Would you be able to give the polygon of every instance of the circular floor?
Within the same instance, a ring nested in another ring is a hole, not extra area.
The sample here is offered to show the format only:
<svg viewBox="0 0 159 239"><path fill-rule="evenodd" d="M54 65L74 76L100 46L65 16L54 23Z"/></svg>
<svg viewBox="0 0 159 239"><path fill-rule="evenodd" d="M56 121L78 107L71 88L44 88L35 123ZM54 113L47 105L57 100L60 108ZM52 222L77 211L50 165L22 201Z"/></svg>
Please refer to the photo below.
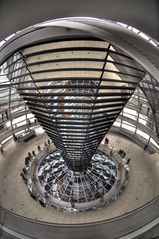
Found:
<svg viewBox="0 0 159 239"><path fill-rule="evenodd" d="M108 207L85 213L72 214L61 212L53 208L44 208L30 197L26 185L21 178L20 173L24 165L24 159L28 152L36 149L38 144L42 144L48 138L41 128L37 128L37 137L26 143L19 143L12 141L6 146L4 156L0 155L0 192L1 190L0 202L1 206L18 214L33 219L47 222L69 224L76 224L81 223L94 222L112 218L129 212L141 206L149 201L159 194L159 189L158 185L159 181L159 165L157 156L149 155L138 146L126 138L116 134L109 133L108 137L111 145L114 147L124 149L127 153L127 157L131 157L130 166L130 174L128 184L125 191L118 200L114 202Z"/></svg>

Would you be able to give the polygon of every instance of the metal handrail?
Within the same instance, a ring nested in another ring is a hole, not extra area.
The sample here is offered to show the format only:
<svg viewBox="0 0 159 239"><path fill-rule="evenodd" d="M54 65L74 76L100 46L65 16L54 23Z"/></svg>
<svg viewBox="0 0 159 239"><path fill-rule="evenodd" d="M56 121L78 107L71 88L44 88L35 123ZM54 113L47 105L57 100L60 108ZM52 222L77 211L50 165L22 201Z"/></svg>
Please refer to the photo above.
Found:
<svg viewBox="0 0 159 239"><path fill-rule="evenodd" d="M159 195L155 197L155 198L143 205L138 208L119 216L112 218L104 220L103 220L96 222L86 223L88 222L83 223L73 224L64 224L47 222L36 220L19 215L1 206L0 205L0 210L4 211L6 215L7 214L11 214L9 215L15 216L21 219L23 219L29 222L31 222L37 224L54 225L59 226L63 226L65 225L70 226L72 227L73 225L78 226L83 226L88 225L105 223L115 221L126 217L131 216L136 213L146 208L151 205L156 203L156 201L159 205ZM159 213L158 211L158 215L159 217ZM155 216L154 220L156 218Z"/></svg>
<svg viewBox="0 0 159 239"><path fill-rule="evenodd" d="M26 218L22 216L16 214L5 209L0 208L0 222L2 230L8 230L12 234L16 233L16 234L20 239L22 235L30 238L39 239L43 239L45 238L50 239L54 238L75 239L73 238L82 239L88 238L95 239L97 238L102 239L114 239L126 236L128 239L130 234L142 231L141 228L147 226L150 228L157 224L157 222L159 219L159 196L158 196L152 200L148 203L141 207L133 211L120 216L114 218L96 222L88 223L67 224L57 223L52 223L44 222Z"/></svg>

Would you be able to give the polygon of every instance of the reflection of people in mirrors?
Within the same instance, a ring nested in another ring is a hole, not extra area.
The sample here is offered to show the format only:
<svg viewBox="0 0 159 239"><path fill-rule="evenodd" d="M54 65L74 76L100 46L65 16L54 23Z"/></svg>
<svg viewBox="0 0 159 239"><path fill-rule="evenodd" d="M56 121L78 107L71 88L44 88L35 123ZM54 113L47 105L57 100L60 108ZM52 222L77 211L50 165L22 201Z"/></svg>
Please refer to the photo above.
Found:
<svg viewBox="0 0 159 239"><path fill-rule="evenodd" d="M28 118L27 120L27 124L30 125L31 125L31 122Z"/></svg>
<svg viewBox="0 0 159 239"><path fill-rule="evenodd" d="M141 112L142 109L142 102L141 101L139 108Z"/></svg>

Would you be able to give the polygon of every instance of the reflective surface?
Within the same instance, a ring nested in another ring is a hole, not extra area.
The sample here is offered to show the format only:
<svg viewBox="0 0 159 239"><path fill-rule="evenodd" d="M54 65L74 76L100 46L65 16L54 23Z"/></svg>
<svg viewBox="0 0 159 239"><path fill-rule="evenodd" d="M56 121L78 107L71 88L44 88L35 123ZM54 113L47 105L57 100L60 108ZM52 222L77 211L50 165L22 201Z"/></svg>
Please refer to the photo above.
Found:
<svg viewBox="0 0 159 239"><path fill-rule="evenodd" d="M14 54L3 66L7 75L10 80L16 87L23 98L57 148L61 150L65 161L69 169L76 172L81 172L87 170L89 164L100 143L131 96L139 82L145 74L145 71L132 59L123 52L110 44L101 40L88 37L80 37L76 36L66 40L61 39L25 48Z"/></svg>
<svg viewBox="0 0 159 239"><path fill-rule="evenodd" d="M94 155L90 164L87 169L84 173L74 172L69 170L59 151L55 151L45 158L41 162L38 169L38 177L41 184L45 192L47 192L49 196L51 196L63 201L74 203L83 203L92 201L102 197L110 190L116 181L117 173L116 165L109 156L98 150L98 152Z"/></svg>

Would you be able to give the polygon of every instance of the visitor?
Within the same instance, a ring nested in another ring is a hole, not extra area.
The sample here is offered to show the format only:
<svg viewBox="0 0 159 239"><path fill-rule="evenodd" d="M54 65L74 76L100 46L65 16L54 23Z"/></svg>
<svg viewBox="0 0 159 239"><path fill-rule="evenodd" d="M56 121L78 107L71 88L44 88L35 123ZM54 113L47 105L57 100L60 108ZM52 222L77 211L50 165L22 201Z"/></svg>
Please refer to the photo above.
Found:
<svg viewBox="0 0 159 239"><path fill-rule="evenodd" d="M30 160L32 160L32 156L31 152L28 152L28 157L29 155Z"/></svg>
<svg viewBox="0 0 159 239"><path fill-rule="evenodd" d="M141 112L142 108L142 101L140 104L139 110L140 109Z"/></svg>
<svg viewBox="0 0 159 239"><path fill-rule="evenodd" d="M2 156L4 154L4 150L2 145L0 145L0 149Z"/></svg>
<svg viewBox="0 0 159 239"><path fill-rule="evenodd" d="M50 198L49 194L50 193L46 192L44 193L45 197L46 200Z"/></svg>
<svg viewBox="0 0 159 239"><path fill-rule="evenodd" d="M8 116L8 111L6 109L5 113L6 115L6 119L10 118Z"/></svg>
<svg viewBox="0 0 159 239"><path fill-rule="evenodd" d="M125 158L126 154L123 150L123 158Z"/></svg>
<svg viewBox="0 0 159 239"><path fill-rule="evenodd" d="M144 148L144 150L145 152L148 147L148 144L146 144Z"/></svg>
<svg viewBox="0 0 159 239"><path fill-rule="evenodd" d="M108 145L109 144L109 140L106 136L104 143L104 144Z"/></svg>
<svg viewBox="0 0 159 239"><path fill-rule="evenodd" d="M110 156L113 156L114 150L112 147L110 151Z"/></svg>
<svg viewBox="0 0 159 239"><path fill-rule="evenodd" d="M73 208L75 207L75 202L72 198L70 201L72 209Z"/></svg>
<svg viewBox="0 0 159 239"><path fill-rule="evenodd" d="M33 199L37 201L37 195L35 193L31 192L30 193L30 194Z"/></svg>
<svg viewBox="0 0 159 239"><path fill-rule="evenodd" d="M31 160L29 156L28 156L26 157L25 158L25 164L28 168L30 166Z"/></svg>
<svg viewBox="0 0 159 239"><path fill-rule="evenodd" d="M119 149L119 151L118 152L121 157L121 158L125 158L126 154L124 151L124 150Z"/></svg>
<svg viewBox="0 0 159 239"><path fill-rule="evenodd" d="M32 156L35 157L36 155L35 151L33 149L32 154Z"/></svg>
<svg viewBox="0 0 159 239"><path fill-rule="evenodd" d="M17 140L17 136L13 134L13 138L16 143Z"/></svg>
<svg viewBox="0 0 159 239"><path fill-rule="evenodd" d="M42 151L41 150L41 149L40 145L37 146L38 152Z"/></svg>
<svg viewBox="0 0 159 239"><path fill-rule="evenodd" d="M27 174L27 171L25 167L22 169L22 170L24 174Z"/></svg>
<svg viewBox="0 0 159 239"><path fill-rule="evenodd" d="M35 126L37 123L37 119L35 119L34 122Z"/></svg>
<svg viewBox="0 0 159 239"><path fill-rule="evenodd" d="M147 116L149 116L149 114L150 108L148 106L147 111Z"/></svg>
<svg viewBox="0 0 159 239"><path fill-rule="evenodd" d="M23 170L20 174L20 175L23 179L24 181L25 179Z"/></svg>
<svg viewBox="0 0 159 239"><path fill-rule="evenodd" d="M27 119L27 124L30 125L31 125L31 123L30 119Z"/></svg>
<svg viewBox="0 0 159 239"><path fill-rule="evenodd" d="M21 173L20 174L20 175L23 179L25 182L26 184L28 179L27 172L26 168L23 168Z"/></svg>
<svg viewBox="0 0 159 239"><path fill-rule="evenodd" d="M45 198L41 198L39 199L39 203L40 203L42 207L46 207L46 203L44 199Z"/></svg>

